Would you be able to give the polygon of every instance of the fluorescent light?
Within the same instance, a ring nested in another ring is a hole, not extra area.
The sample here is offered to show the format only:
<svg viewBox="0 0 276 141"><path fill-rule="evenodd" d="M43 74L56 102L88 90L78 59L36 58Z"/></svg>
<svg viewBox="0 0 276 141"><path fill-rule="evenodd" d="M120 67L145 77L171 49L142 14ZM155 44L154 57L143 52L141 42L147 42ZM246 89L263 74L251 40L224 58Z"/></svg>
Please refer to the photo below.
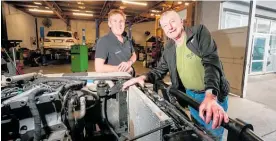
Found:
<svg viewBox="0 0 276 141"><path fill-rule="evenodd" d="M81 13L73 13L73 15L80 16L93 16L93 14Z"/></svg>
<svg viewBox="0 0 276 141"><path fill-rule="evenodd" d="M156 10L151 10L151 12L156 13L160 13L162 11Z"/></svg>
<svg viewBox="0 0 276 141"><path fill-rule="evenodd" d="M156 14L157 17L161 16L159 15L161 14Z"/></svg>
<svg viewBox="0 0 276 141"><path fill-rule="evenodd" d="M78 3L77 1L77 4L82 5L85 3L79 1Z"/></svg>
<svg viewBox="0 0 276 141"><path fill-rule="evenodd" d="M134 4L134 5L147 6L147 3L140 2L136 2L132 1L122 0L123 3Z"/></svg>
<svg viewBox="0 0 276 141"><path fill-rule="evenodd" d="M34 9L29 9L29 11L34 12L48 13L52 13L54 12L50 10L46 10Z"/></svg>
<svg viewBox="0 0 276 141"><path fill-rule="evenodd" d="M88 13L93 13L93 11L84 11Z"/></svg>
<svg viewBox="0 0 276 141"><path fill-rule="evenodd" d="M190 4L186 2L185 5L186 6L188 6Z"/></svg>
<svg viewBox="0 0 276 141"><path fill-rule="evenodd" d="M40 8L38 6L28 5L26 5L26 7L35 8Z"/></svg>
<svg viewBox="0 0 276 141"><path fill-rule="evenodd" d="M47 9L49 9L49 7L44 7Z"/></svg>
<svg viewBox="0 0 276 141"><path fill-rule="evenodd" d="M85 9L85 7L83 6L79 6L80 9Z"/></svg>
<svg viewBox="0 0 276 141"><path fill-rule="evenodd" d="M154 16L153 12L152 14L151 12L151 16Z"/></svg>
<svg viewBox="0 0 276 141"><path fill-rule="evenodd" d="M182 4L181 0L179 3L178 1L178 4Z"/></svg>
<svg viewBox="0 0 276 141"><path fill-rule="evenodd" d="M74 11L77 12L81 10L79 10L74 9L70 11Z"/></svg>
<svg viewBox="0 0 276 141"><path fill-rule="evenodd" d="M42 3L38 2L34 2L34 4L38 5L42 5Z"/></svg>
<svg viewBox="0 0 276 141"><path fill-rule="evenodd" d="M127 7L123 6L118 7L121 9L125 9Z"/></svg>

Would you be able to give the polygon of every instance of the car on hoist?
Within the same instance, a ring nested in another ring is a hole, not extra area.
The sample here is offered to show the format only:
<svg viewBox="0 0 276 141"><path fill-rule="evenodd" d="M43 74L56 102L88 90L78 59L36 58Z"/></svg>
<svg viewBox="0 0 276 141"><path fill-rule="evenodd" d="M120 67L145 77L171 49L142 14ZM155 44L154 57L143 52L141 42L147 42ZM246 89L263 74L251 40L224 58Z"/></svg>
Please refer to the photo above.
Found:
<svg viewBox="0 0 276 141"><path fill-rule="evenodd" d="M54 55L55 60L56 59L58 59L62 57L60 56L64 56L68 57L70 53L71 46L78 43L78 42L74 37L71 31L57 30L50 30L47 34L44 40L44 49L46 53L47 54L51 54L51 58L53 57L52 55Z"/></svg>

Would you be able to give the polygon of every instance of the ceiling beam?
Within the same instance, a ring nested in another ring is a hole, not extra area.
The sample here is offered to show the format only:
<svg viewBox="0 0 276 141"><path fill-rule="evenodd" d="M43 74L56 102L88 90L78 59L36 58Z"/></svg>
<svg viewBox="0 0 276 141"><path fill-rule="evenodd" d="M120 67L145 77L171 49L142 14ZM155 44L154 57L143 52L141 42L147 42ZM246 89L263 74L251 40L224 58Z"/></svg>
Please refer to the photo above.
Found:
<svg viewBox="0 0 276 141"><path fill-rule="evenodd" d="M148 11L144 12L141 13L134 17L133 21L131 22L134 23L139 23L145 20L149 19L149 17L144 17L140 15L145 14L146 14L150 12L150 10L152 10L160 6L160 4L164 3L166 1L161 1L159 2L158 2L148 9Z"/></svg>
<svg viewBox="0 0 276 141"><path fill-rule="evenodd" d="M114 1L105 1L104 5L103 6L101 11L100 16L99 24L103 21L105 17L108 13L112 7L114 3Z"/></svg>
<svg viewBox="0 0 276 141"><path fill-rule="evenodd" d="M69 25L69 22L67 21L69 21L63 13L59 6L54 2L52 1L46 1L44 0L44 2L52 11L53 9L53 11L62 21L66 23L66 25Z"/></svg>
<svg viewBox="0 0 276 141"><path fill-rule="evenodd" d="M79 11L79 6L81 5L73 4L67 4L63 2L58 2L57 5L58 3L59 7L63 9L63 8L67 8L78 9ZM99 10L102 8L99 6L95 6L85 5L84 4L85 8L84 10L88 10L91 11L95 10Z"/></svg>

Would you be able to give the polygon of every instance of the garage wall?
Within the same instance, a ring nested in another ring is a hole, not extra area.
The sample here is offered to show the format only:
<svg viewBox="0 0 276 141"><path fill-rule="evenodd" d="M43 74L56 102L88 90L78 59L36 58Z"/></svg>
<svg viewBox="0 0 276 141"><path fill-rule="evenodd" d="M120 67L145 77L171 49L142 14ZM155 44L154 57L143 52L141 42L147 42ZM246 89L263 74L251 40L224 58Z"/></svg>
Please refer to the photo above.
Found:
<svg viewBox="0 0 276 141"><path fill-rule="evenodd" d="M153 22L147 22L136 24L135 23L132 27L132 33L133 39L134 39L136 44L140 44L142 46L146 46L146 40L150 38L151 36L155 36L155 21L151 21ZM148 31L150 32L150 35L148 36L145 35L145 32Z"/></svg>
<svg viewBox="0 0 276 141"><path fill-rule="evenodd" d="M36 40L35 23L35 19L34 17L15 8L5 3L3 3L4 5L4 9L6 18L7 32L9 41L10 40L22 40L21 47L25 47L31 49L36 49L36 45L33 45L31 39L31 38L35 40Z"/></svg>
<svg viewBox="0 0 276 141"><path fill-rule="evenodd" d="M211 32L218 30L219 25L220 9L220 1L201 1L203 2L198 2L196 10L196 14L195 21L196 24L204 24L210 31Z"/></svg>
<svg viewBox="0 0 276 141"><path fill-rule="evenodd" d="M219 56L222 62L224 67L224 71L228 80L229 80L231 88L231 92L238 95L242 95L242 80L244 64L247 34L247 27L236 28L223 30L219 30L220 7L220 1L203 1L198 3L196 10L196 14L197 14L195 18L196 24L204 24L208 28L217 44L218 48Z"/></svg>
<svg viewBox="0 0 276 141"><path fill-rule="evenodd" d="M240 28L233 29L219 30L211 33L213 37L217 44L218 48L219 56L222 62L224 67L224 71L228 80L229 80L231 88L231 93L237 94L238 95L242 95L242 80L244 64L246 44L247 32L247 27L242 27Z"/></svg>

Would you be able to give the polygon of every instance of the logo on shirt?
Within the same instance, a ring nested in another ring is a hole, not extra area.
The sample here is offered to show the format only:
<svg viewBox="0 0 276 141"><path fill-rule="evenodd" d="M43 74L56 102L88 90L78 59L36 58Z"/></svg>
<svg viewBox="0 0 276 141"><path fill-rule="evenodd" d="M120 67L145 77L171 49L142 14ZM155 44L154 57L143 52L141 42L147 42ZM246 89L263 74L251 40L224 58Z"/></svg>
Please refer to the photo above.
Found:
<svg viewBox="0 0 276 141"><path fill-rule="evenodd" d="M121 52L121 50L117 51L114 53L117 54Z"/></svg>
<svg viewBox="0 0 276 141"><path fill-rule="evenodd" d="M194 57L192 56L196 56L195 55L192 51L191 53L186 55L186 58L191 59Z"/></svg>

